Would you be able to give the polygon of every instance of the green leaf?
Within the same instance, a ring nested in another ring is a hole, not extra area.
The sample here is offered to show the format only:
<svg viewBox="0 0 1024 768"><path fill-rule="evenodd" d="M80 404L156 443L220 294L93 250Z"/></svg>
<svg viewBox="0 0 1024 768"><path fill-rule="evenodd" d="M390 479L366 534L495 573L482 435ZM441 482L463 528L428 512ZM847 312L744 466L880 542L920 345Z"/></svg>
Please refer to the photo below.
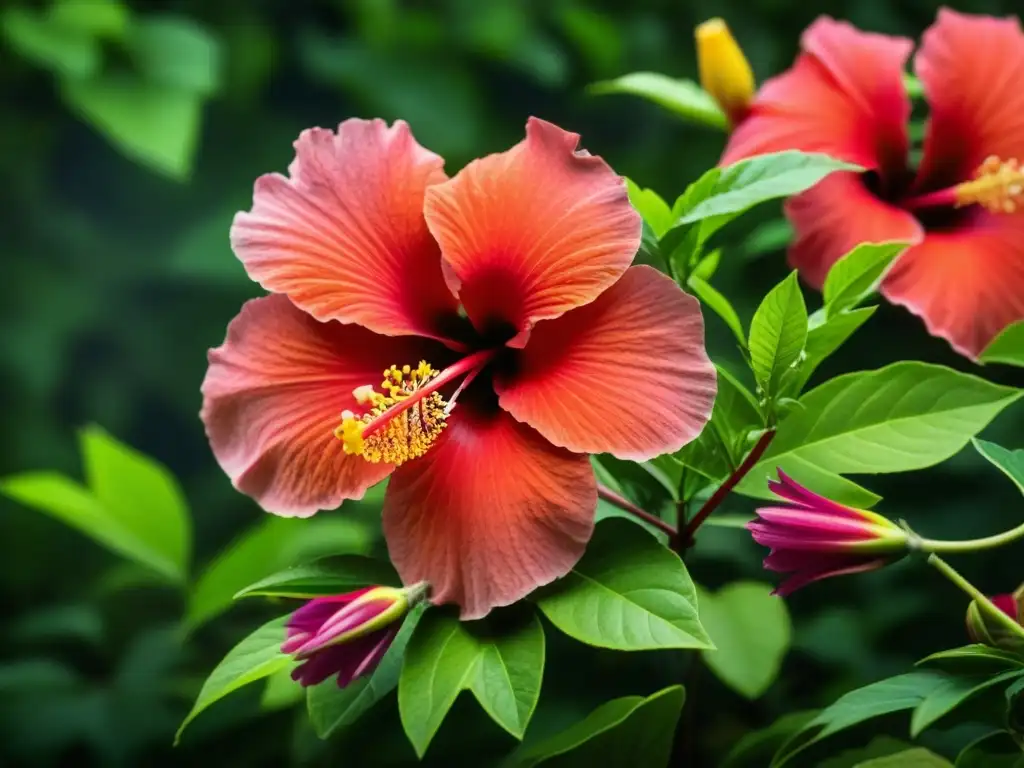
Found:
<svg viewBox="0 0 1024 768"><path fill-rule="evenodd" d="M908 247L909 243L897 242L885 242L883 243L862 243L839 259L829 270L823 286L823 295L827 312L831 316L853 308L874 291L886 270L901 253Z"/></svg>
<svg viewBox="0 0 1024 768"><path fill-rule="evenodd" d="M187 579L191 545L191 523L186 500L175 478L164 466L118 441L96 426L90 426L78 433L87 484L108 513L143 544L152 558L169 564L168 575L179 582Z"/></svg>
<svg viewBox="0 0 1024 768"><path fill-rule="evenodd" d="M715 593L699 591L700 619L717 649L703 652L703 658L711 670L727 685L748 699L756 699L765 692L776 678L790 643L791 623L785 602L772 594L770 585L753 582L733 582Z"/></svg>
<svg viewBox="0 0 1024 768"><path fill-rule="evenodd" d="M980 644L974 644L962 647L946 650L932 654L916 663L920 665L932 664L944 669L970 669L975 672L985 669L1000 670L1010 668L1024 668L1024 658L1013 652Z"/></svg>
<svg viewBox="0 0 1024 768"><path fill-rule="evenodd" d="M1024 768L1024 756L1019 745L1009 732L1000 731L985 735L968 744L959 754L955 764L957 768Z"/></svg>
<svg viewBox="0 0 1024 768"><path fill-rule="evenodd" d="M208 96L217 92L221 85L222 58L219 41L203 26L188 17L150 15L136 20L129 28L128 49L142 75L153 84L178 89L187 93Z"/></svg>
<svg viewBox="0 0 1024 768"><path fill-rule="evenodd" d="M763 480L779 466L824 495L829 489L817 486L822 474L887 473L919 469L937 464L958 452L1001 411L1020 397L1021 391L940 366L917 362L900 362L878 370L844 375L829 381L804 395L800 401L803 407L793 411L780 423L776 437L762 460L737 488L741 493L771 499Z"/></svg>
<svg viewBox="0 0 1024 768"><path fill-rule="evenodd" d="M260 627L234 647L221 661L211 673L202 687L195 703L176 733L175 740L177 745L186 726L213 703L245 685L270 676L292 663L291 656L281 653L280 648L286 636L285 627L289 616L282 616Z"/></svg>
<svg viewBox="0 0 1024 768"><path fill-rule="evenodd" d="M590 768L595 765L604 768L632 768L639 765L653 767L667 765L677 724L684 700L684 689L680 686L671 686L648 697L630 696L606 702L592 712L583 720L544 741L515 753L506 764L510 768L531 768L540 764L552 768Z"/></svg>
<svg viewBox="0 0 1024 768"><path fill-rule="evenodd" d="M539 619L531 612L524 620L508 624L494 620L463 623L449 613L435 610L428 613L418 626L407 648L399 682L399 710L404 729L418 756L422 757L461 690L471 690L480 704L495 722L516 738L522 739L539 697L544 663L545 640Z"/></svg>
<svg viewBox="0 0 1024 768"><path fill-rule="evenodd" d="M976 450L985 458L1000 470L1015 483L1024 494L1024 450L1020 449L1011 451L994 443L976 438L972 438L972 442Z"/></svg>
<svg viewBox="0 0 1024 768"><path fill-rule="evenodd" d="M650 189L642 188L626 177L625 181L630 203L636 209L643 219L650 227L656 237L660 238L673 224L674 218L671 208L657 193Z"/></svg>
<svg viewBox="0 0 1024 768"><path fill-rule="evenodd" d="M310 721L320 739L327 739L338 730L352 725L368 710L397 687L408 642L424 613L425 604L421 604L412 609L388 650L375 670L370 674L354 681L344 689L338 687L335 679L330 679L307 690L307 705Z"/></svg>
<svg viewBox="0 0 1024 768"><path fill-rule="evenodd" d="M8 7L0 11L0 30L10 47L20 56L65 78L87 78L97 74L101 65L101 52L99 41L86 31L57 22L53 19L20 7Z"/></svg>
<svg viewBox="0 0 1024 768"><path fill-rule="evenodd" d="M979 361L983 363L1001 363L1018 366L1024 366L1024 319L1006 328L992 341L984 348L979 357Z"/></svg>
<svg viewBox="0 0 1024 768"><path fill-rule="evenodd" d="M692 81L684 79L674 79L662 74L650 72L635 72L610 80L593 83L587 90L594 95L625 94L638 96L648 100L690 121L722 129L727 128L727 120L715 100L697 84Z"/></svg>
<svg viewBox="0 0 1024 768"><path fill-rule="evenodd" d="M714 217L727 217L717 224L716 228L758 204L773 199L786 197L805 191L834 171L860 171L860 167L834 159L824 154L785 151L745 159L724 168L714 168L695 184L707 184L707 192L702 200L691 200L689 208L683 213L677 224L687 224Z"/></svg>
<svg viewBox="0 0 1024 768"><path fill-rule="evenodd" d="M279 670L267 678L267 682L260 700L260 708L265 711L275 711L290 708L305 698L305 689L291 677L292 664Z"/></svg>
<svg viewBox="0 0 1024 768"><path fill-rule="evenodd" d="M269 576L245 587L235 594L236 598L251 596L269 596L307 599L319 596L336 595L369 586L400 586L401 582L390 563L359 555L339 555L292 567Z"/></svg>
<svg viewBox="0 0 1024 768"><path fill-rule="evenodd" d="M808 336L808 315L798 281L798 274L794 271L787 278L772 289L759 306L751 323L749 343L751 366L760 387L770 398L777 392L781 377L799 359Z"/></svg>
<svg viewBox="0 0 1024 768"><path fill-rule="evenodd" d="M158 172L177 180L186 180L190 174L199 131L201 112L201 96L174 88L156 85L125 75L105 75L96 79L65 81L62 88L63 97L69 107L114 143L127 156Z"/></svg>
<svg viewBox="0 0 1024 768"><path fill-rule="evenodd" d="M721 318L737 338L741 348L746 348L746 338L742 323L738 315L726 297L702 278L693 272L687 279L687 284L701 301Z"/></svg>
<svg viewBox="0 0 1024 768"><path fill-rule="evenodd" d="M818 714L817 710L809 710L786 713L766 728L744 734L730 750L724 759L720 768L740 768L740 766L754 766L760 768L766 764L782 744L803 728ZM708 523L714 518L709 518Z"/></svg>
<svg viewBox="0 0 1024 768"><path fill-rule="evenodd" d="M829 736L879 716L915 708L931 693L942 685L948 677L939 673L927 671L916 671L879 681L847 693L820 713L780 749L772 763L773 768L784 764L797 754L813 744Z"/></svg>
<svg viewBox="0 0 1024 768"><path fill-rule="evenodd" d="M803 359L794 371L792 376L785 381L787 392L799 393L819 365L830 356L875 313L878 307L867 307L844 312L831 316L824 322L818 325L811 324L808 332Z"/></svg>
<svg viewBox="0 0 1024 768"><path fill-rule="evenodd" d="M130 10L119 0L57 0L49 10L49 19L55 24L64 28L77 30L88 34L113 40L120 40L126 32L130 19Z"/></svg>
<svg viewBox="0 0 1024 768"><path fill-rule="evenodd" d="M858 763L856 768L952 768L953 763L925 748L913 748L901 752Z"/></svg>
<svg viewBox="0 0 1024 768"><path fill-rule="evenodd" d="M1021 677L1024 672L1018 668L993 676L974 675L968 676L947 676L945 680L927 695L915 708L911 718L910 735L915 738L939 719L974 696L993 686Z"/></svg>
<svg viewBox="0 0 1024 768"><path fill-rule="evenodd" d="M672 648L713 648L712 644L698 618L695 588L681 560L639 527L625 520L613 518L604 521L598 526L584 556L567 576L537 593L536 602L547 618L562 632L586 644L620 650L640 650Z"/></svg>

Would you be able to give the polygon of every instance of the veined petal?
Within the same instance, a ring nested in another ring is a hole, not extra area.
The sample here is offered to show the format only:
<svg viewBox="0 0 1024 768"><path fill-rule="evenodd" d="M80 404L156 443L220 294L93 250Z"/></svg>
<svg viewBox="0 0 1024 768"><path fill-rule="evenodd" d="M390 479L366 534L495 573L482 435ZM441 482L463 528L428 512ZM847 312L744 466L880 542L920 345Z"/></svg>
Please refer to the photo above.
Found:
<svg viewBox="0 0 1024 768"><path fill-rule="evenodd" d="M993 214L979 210L972 210L969 221L952 230L928 233L923 243L905 252L898 260L881 285L881 292L891 301L904 306L923 319L930 333L945 339L961 354L974 358L1007 326L1024 318L1024 214Z"/></svg>
<svg viewBox="0 0 1024 768"><path fill-rule="evenodd" d="M869 169L895 174L905 168L907 149L906 125L910 114L910 102L903 83L902 74L913 45L909 39L863 32L847 23L821 16L804 33L801 41L803 52L789 71L766 82L760 90L746 119L734 130L720 164L726 165L749 156L791 149L822 152Z"/></svg>
<svg viewBox="0 0 1024 768"><path fill-rule="evenodd" d="M795 230L796 239L789 252L789 262L811 286L820 289L831 266L840 258L860 243L869 242L901 241L915 243L923 238L923 229L913 215L883 201L868 189L863 178L855 173L832 173L813 188L788 200L785 206L786 213Z"/></svg>
<svg viewBox="0 0 1024 768"><path fill-rule="evenodd" d="M439 249L427 229L422 212L425 188L446 179L442 158L418 145L405 122L397 121L389 128L384 121L351 119L340 124L336 132L319 128L305 129L295 143L296 155L287 177L275 173L262 176L256 181L252 211L237 214L231 232L232 246L251 278L268 290L284 294L317 319L356 323L386 335L412 334L445 338L458 307L442 276Z"/></svg>
<svg viewBox="0 0 1024 768"><path fill-rule="evenodd" d="M391 363L435 358L447 352L441 345L412 337L382 337L354 324L320 323L297 308L284 296L274 295L249 301L229 326L224 345L209 352L209 367L202 386L203 400L201 416L216 459L237 488L253 498L266 510L284 516L309 516L321 509L335 509L344 499L361 498L365 490L391 473L391 465L370 463L358 456L347 456L333 433L343 409L361 410L351 393L356 386L378 383L384 368Z"/></svg>
<svg viewBox="0 0 1024 768"><path fill-rule="evenodd" d="M427 223L441 247L449 278L474 326L484 334L519 335L514 345L521 346L531 325L592 301L624 272L639 249L642 220L629 203L624 182L603 160L576 149L579 136L532 117L527 124L525 140L506 152L473 161L448 182L431 187L426 194L425 211Z"/></svg>
<svg viewBox="0 0 1024 768"><path fill-rule="evenodd" d="M705 350L703 321L698 301L680 290L672 280L648 266L630 267L622 278L590 304L536 325L512 372L494 382L501 406L518 419L533 427L554 444L581 453L611 453L623 459L644 460L676 450L697 437L710 417L716 390L716 374Z"/></svg>
<svg viewBox="0 0 1024 768"><path fill-rule="evenodd" d="M475 385L464 393L439 441L424 457L399 467L390 481L383 509L383 526L390 556L405 584L423 580L431 582L433 603L458 603L463 620L485 616L492 608L510 604L567 573L581 556L593 530L597 498L596 481L587 457L553 446L531 428L516 421L493 402L493 394Z"/></svg>
<svg viewBox="0 0 1024 768"><path fill-rule="evenodd" d="M924 190L940 189L967 180L978 166L991 154L1006 160L1014 158L1024 162L1024 93L1019 78L1024 70L1024 33L1018 19L968 15L944 8L938 11L937 21L923 36L922 45L915 58L915 69L922 82L930 108L930 114L917 186Z"/></svg>

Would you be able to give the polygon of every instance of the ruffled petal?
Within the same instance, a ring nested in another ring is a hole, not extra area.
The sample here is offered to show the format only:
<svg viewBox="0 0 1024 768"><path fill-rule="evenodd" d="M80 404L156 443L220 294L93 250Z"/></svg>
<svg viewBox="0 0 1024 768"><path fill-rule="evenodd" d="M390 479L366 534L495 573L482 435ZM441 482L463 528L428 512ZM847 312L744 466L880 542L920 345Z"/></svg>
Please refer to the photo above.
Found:
<svg viewBox="0 0 1024 768"><path fill-rule="evenodd" d="M968 15L941 8L936 22L923 36L922 45L915 58L915 69L922 82L931 109L917 186L924 190L940 189L967 180L987 156L994 155L1004 160L1015 158L1024 162L1024 93L1020 79L1024 66L1024 33L1018 19Z"/></svg>
<svg viewBox="0 0 1024 768"><path fill-rule="evenodd" d="M494 382L501 407L539 431L549 442L580 453L610 453L624 459L645 460L680 448L699 434L710 417L716 390L716 373L704 347L704 326L698 301L680 290L672 280L648 266L631 267L620 280L590 304L536 326L513 371Z"/></svg>
<svg viewBox="0 0 1024 768"><path fill-rule="evenodd" d="M592 301L627 269L640 244L641 219L629 203L624 182L603 160L576 149L579 136L532 117L527 124L525 140L506 152L485 157L469 164L450 181L428 189L425 210L428 227L440 244L453 288L457 288L466 313L480 332L507 337L518 333L520 346L531 324Z"/></svg>
<svg viewBox="0 0 1024 768"><path fill-rule="evenodd" d="M262 176L256 181L252 211L237 214L231 232L232 246L251 278L270 291L284 294L317 319L356 323L382 334L445 337L456 315L457 301L443 280L439 249L427 229L422 212L425 188L446 179L442 158L418 145L405 122L397 121L389 128L384 121L351 119L340 124L337 132L319 128L305 129L295 143L296 155L287 177L275 173Z"/></svg>
<svg viewBox="0 0 1024 768"><path fill-rule="evenodd" d="M813 188L788 200L784 207L797 236L789 252L789 262L811 286L820 289L831 266L840 258L860 243L894 241L919 243L924 235L922 227L913 215L878 198L865 184L865 180L858 173L833 173Z"/></svg>
<svg viewBox="0 0 1024 768"><path fill-rule="evenodd" d="M377 385L387 365L435 358L448 352L437 343L411 337L382 337L358 326L318 322L291 304L285 296L274 295L249 301L229 326L224 345L209 352L209 367L202 386L203 400L201 416L216 459L237 488L253 498L266 510L284 516L309 516L321 509L335 509L344 499L361 498L366 488L388 476L391 465L370 463L358 456L347 456L333 433L343 409L362 410L351 394L355 387L367 384Z"/></svg>
<svg viewBox="0 0 1024 768"><path fill-rule="evenodd" d="M822 153L875 170L897 173L905 168L907 152L907 125L911 106L901 77L914 43L907 39L863 32L847 23L821 16L802 34L803 52L789 71L764 83L747 117L733 133L720 164L730 164L745 157L791 149Z"/></svg>
<svg viewBox="0 0 1024 768"><path fill-rule="evenodd" d="M1024 318L1024 218L1020 215L1002 215L973 210L967 223L949 231L929 232L923 243L905 252L898 260L881 285L881 293L891 301L904 306L922 319L931 334L945 339L960 353L976 359L980 353L1005 327Z"/></svg>
<svg viewBox="0 0 1024 768"><path fill-rule="evenodd" d="M463 620L484 617L492 608L511 604L538 588L566 574L580 558L592 533L597 499L596 480L587 457L553 446L531 428L517 421L496 406L492 393L481 399L482 387L472 387L463 394L441 439L424 457L399 467L390 481L383 508L383 527L391 559L406 584L429 581L435 603L457 603Z"/></svg>

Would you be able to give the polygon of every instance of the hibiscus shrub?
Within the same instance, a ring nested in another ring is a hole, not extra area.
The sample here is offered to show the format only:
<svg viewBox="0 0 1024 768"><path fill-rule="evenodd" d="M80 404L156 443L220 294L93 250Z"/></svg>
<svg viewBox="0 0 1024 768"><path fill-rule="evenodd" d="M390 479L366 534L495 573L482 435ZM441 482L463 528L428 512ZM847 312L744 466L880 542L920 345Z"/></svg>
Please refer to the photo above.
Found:
<svg viewBox="0 0 1024 768"><path fill-rule="evenodd" d="M42 472L7 479L4 493L67 522L187 596L185 627L194 632L237 602L273 606L276 616L239 641L206 678L177 736L221 699L258 682L270 708L304 703L315 734L352 744L353 764L401 764L428 756L436 739L456 740L460 758L481 765L684 765L705 752L685 706L706 671L743 700L757 701L771 690L795 638L785 598L817 581L882 569L899 560L933 569L936 595L963 601L963 646L942 649L813 711L793 712L729 745L722 766L1016 766L1024 750L1024 589L1011 580L987 596L949 562L1024 539L1020 504L1007 530L959 540L909 523L869 488L875 476L924 470L971 450L1024 492L1024 453L977 437L1024 390L991 381L989 365L1024 367L1024 268L1012 239L1023 237L1024 116L1009 113L997 90L1020 86L1005 73L987 72L993 94L965 106L960 62L978 46L998 52L1005 67L1024 65L1024 36L1017 22L942 11L915 56L917 80L904 72L913 44L822 17L807 30L795 66L757 89L749 65L721 19L697 29L701 86L642 72L595 86L595 93L637 93L728 136L721 162L668 201L581 148L578 135L532 117L521 143L452 171L401 122L353 119L300 133L288 172L258 178L251 207L233 220L230 242L246 273L269 293L245 304L209 357L201 415L214 457L235 487L273 515L190 580L191 522L180 492L168 471L94 427L82 432L86 484ZM792 234L791 273L767 293L747 325L714 280L736 219L770 200L782 200ZM908 308L965 359L959 368L911 360L815 378L853 333L877 334L878 296ZM787 575L706 587L701 550L711 544L747 561L760 544L765 570ZM362 745L361 728L396 716L409 744ZM920 159L912 152L907 126L916 99L932 108ZM363 547L334 546L331 530L348 513L369 532ZM705 320L731 333L736 356L712 360L705 347ZM598 684L609 669L629 669L629 688ZM571 664L576 678L545 683L547 667ZM490 726L509 735L502 741L477 737Z"/></svg>

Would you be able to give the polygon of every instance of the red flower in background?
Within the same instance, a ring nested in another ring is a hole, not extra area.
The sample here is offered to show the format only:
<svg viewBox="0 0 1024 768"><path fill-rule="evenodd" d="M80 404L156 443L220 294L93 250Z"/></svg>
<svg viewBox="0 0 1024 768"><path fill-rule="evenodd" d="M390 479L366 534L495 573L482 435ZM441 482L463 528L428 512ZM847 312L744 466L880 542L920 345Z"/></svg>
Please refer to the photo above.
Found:
<svg viewBox="0 0 1024 768"><path fill-rule="evenodd" d="M525 140L507 152L476 160L448 181L441 158L418 145L404 122L349 120L333 131L311 128L300 135L288 177L272 173L256 181L253 210L236 216L231 243L251 278L275 294L249 302L230 325L224 345L210 352L202 415L215 456L236 487L276 514L301 517L332 508L392 474L384 503L383 526L391 558L405 583L430 582L434 601L459 603L463 618L477 618L567 573L580 557L593 529L597 490L587 453L607 452L626 459L644 459L677 449L697 436L711 414L716 376L704 349L700 305L660 272L630 265L642 234L640 219L628 202L624 182L601 159L576 150L578 136L531 118Z"/></svg>
<svg viewBox="0 0 1024 768"><path fill-rule="evenodd" d="M837 173L787 203L787 213L797 233L789 260L811 284L821 287L830 265L860 242L907 241L915 244L902 255L881 284L882 294L920 316L932 334L946 338L958 351L974 358L1003 328L1024 317L1024 180L1019 164L1024 160L1024 37L1018 20L964 15L944 8L923 39L914 61L930 110L921 161L915 170L909 163L907 126L912 108L901 77L914 44L908 39L862 32L843 22L821 17L804 32L800 57L789 71L765 83L729 141L721 162L726 165L748 156L790 149L821 152L862 166L866 173Z"/></svg>

